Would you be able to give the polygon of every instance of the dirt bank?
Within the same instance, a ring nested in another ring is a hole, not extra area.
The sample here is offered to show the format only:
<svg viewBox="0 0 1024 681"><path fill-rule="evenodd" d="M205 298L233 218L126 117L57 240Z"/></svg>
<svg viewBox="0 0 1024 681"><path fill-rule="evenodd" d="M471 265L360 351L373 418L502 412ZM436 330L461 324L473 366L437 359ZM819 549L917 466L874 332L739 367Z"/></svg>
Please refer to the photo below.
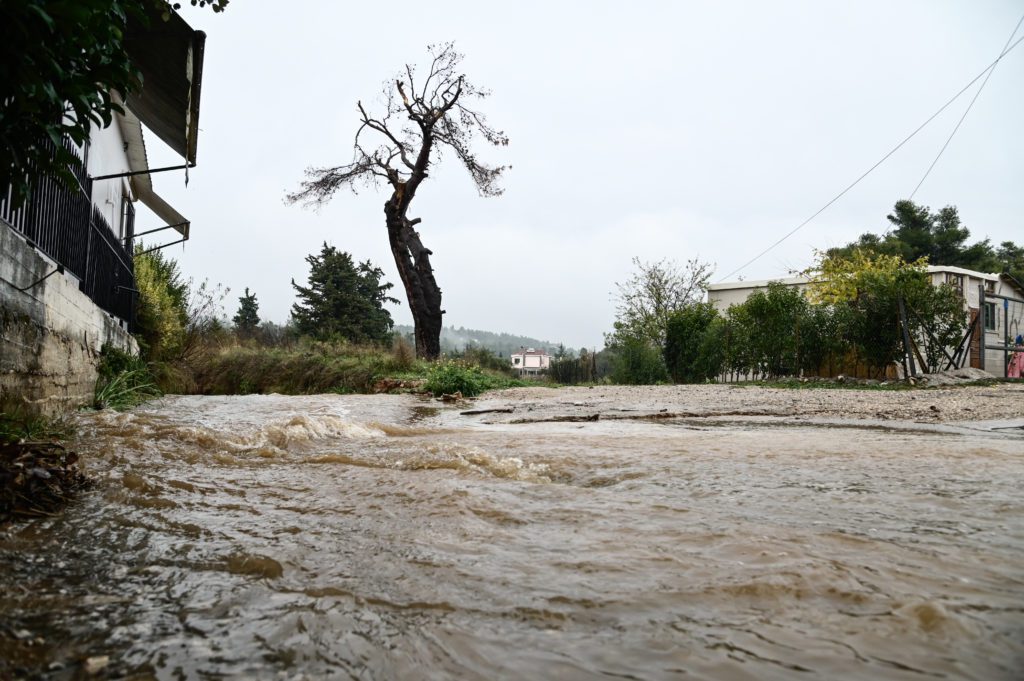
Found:
<svg viewBox="0 0 1024 681"><path fill-rule="evenodd" d="M473 410L491 422L578 421L606 419L736 416L774 416L802 418L896 420L929 423L1024 419L1024 384L1001 383L996 385L949 387L899 391L839 388L787 389L729 385L611 386L559 388L517 388L487 393L473 405Z"/></svg>

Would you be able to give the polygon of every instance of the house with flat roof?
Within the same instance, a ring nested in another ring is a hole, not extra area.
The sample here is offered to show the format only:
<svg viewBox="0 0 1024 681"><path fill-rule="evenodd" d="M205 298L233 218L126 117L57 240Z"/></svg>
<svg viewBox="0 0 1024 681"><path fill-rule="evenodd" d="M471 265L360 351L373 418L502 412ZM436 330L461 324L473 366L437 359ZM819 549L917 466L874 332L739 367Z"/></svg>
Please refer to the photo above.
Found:
<svg viewBox="0 0 1024 681"><path fill-rule="evenodd" d="M549 369L551 356L543 349L538 350L533 348L521 348L518 352L510 353L510 361L513 368L517 370L520 376L536 376Z"/></svg>

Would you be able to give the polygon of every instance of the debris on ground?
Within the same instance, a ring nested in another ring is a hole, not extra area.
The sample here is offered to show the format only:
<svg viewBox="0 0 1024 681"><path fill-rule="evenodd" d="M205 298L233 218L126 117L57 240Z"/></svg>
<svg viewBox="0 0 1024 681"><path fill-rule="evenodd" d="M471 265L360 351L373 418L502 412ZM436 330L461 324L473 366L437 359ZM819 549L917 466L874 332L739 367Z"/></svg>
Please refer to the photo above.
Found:
<svg viewBox="0 0 1024 681"><path fill-rule="evenodd" d="M0 439L0 523L15 518L39 517L52 515L80 490L89 484L89 480L78 467L78 455L57 441L26 441L4 442Z"/></svg>

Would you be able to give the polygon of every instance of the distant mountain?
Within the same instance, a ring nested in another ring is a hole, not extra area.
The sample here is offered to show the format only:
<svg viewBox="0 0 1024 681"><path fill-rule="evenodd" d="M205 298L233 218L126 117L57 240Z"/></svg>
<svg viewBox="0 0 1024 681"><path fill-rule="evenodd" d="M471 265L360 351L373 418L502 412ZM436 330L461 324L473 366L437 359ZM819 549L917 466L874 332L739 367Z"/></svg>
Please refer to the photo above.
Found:
<svg viewBox="0 0 1024 681"><path fill-rule="evenodd" d="M546 350L550 354L554 354L558 347L559 343L506 333L496 333L488 331L451 326L442 328L440 341L442 352L463 351L467 345L486 348L503 357L509 357L512 352L517 351L522 347ZM413 326L396 324L393 331L410 337L413 333Z"/></svg>

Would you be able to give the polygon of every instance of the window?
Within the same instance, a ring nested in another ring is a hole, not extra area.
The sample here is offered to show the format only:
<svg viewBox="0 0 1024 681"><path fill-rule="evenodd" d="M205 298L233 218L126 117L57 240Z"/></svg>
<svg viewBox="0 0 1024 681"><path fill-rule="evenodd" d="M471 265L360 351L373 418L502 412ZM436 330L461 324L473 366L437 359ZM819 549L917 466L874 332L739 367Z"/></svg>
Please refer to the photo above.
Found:
<svg viewBox="0 0 1024 681"><path fill-rule="evenodd" d="M945 273L945 283L956 289L962 296L964 288L964 279L963 275L952 273Z"/></svg>
<svg viewBox="0 0 1024 681"><path fill-rule="evenodd" d="M984 308L984 327L986 331L994 331L997 329L996 322L996 306L994 302L986 302Z"/></svg>

